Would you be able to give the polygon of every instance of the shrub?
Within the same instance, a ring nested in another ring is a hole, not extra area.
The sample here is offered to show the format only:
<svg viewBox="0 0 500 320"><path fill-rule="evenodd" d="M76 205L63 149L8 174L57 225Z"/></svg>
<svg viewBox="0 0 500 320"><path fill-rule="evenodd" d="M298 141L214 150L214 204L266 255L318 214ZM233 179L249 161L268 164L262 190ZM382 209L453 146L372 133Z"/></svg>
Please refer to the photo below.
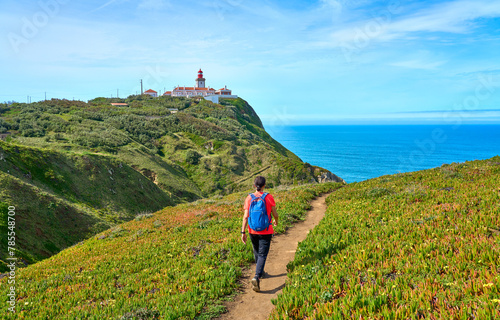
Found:
<svg viewBox="0 0 500 320"><path fill-rule="evenodd" d="M199 163L199 159L203 156L197 152L193 150L188 150L186 154L186 162L189 164L195 165Z"/></svg>
<svg viewBox="0 0 500 320"><path fill-rule="evenodd" d="M97 127L91 127L86 129L84 125L80 127L76 128L76 130L72 132L72 142L76 143L83 146L90 147L116 147L128 144L130 140L128 136L121 131L113 128Z"/></svg>
<svg viewBox="0 0 500 320"><path fill-rule="evenodd" d="M120 319L121 320L136 319L159 319L160 314L159 311L155 310L149 310L145 308L142 308L135 311L124 314Z"/></svg>
<svg viewBox="0 0 500 320"><path fill-rule="evenodd" d="M5 130L4 132L8 130L9 129L11 129L11 125L9 123L2 119L0 119L0 128L4 128Z"/></svg>

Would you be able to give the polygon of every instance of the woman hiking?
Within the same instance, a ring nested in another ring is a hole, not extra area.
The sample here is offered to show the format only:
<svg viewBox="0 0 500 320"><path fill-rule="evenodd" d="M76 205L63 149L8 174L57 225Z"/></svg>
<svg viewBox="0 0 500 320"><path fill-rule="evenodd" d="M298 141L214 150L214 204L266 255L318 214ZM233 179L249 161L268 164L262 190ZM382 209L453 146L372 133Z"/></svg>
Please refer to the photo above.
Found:
<svg viewBox="0 0 500 320"><path fill-rule="evenodd" d="M241 236L242 242L246 244L247 237L246 233L247 225L252 245L256 266L255 277L251 280L252 288L255 292L260 292L260 280L264 274L264 268L269 250L272 237L274 232L273 225L277 227L278 221L278 215L276 209L276 204L272 195L264 192L266 180L263 176L257 176L254 181L255 192L248 195L244 204L244 213L242 221Z"/></svg>

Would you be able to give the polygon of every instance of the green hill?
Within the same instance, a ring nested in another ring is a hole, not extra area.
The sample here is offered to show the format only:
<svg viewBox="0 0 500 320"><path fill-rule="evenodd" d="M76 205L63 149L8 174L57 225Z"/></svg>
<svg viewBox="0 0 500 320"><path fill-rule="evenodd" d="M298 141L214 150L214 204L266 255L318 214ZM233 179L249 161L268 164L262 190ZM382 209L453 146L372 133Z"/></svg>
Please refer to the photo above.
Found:
<svg viewBox="0 0 500 320"><path fill-rule="evenodd" d="M488 160L457 163L419 172L386 176L358 183L350 184L329 196L326 216L299 246L294 262L289 264L289 282L275 303L277 308L269 319L500 319L500 156Z"/></svg>
<svg viewBox="0 0 500 320"><path fill-rule="evenodd" d="M294 185L317 181L319 176L326 173L335 179L341 180L327 171L303 162L266 133L259 118L251 106L242 99L227 99L216 105L201 98L192 99L167 97L155 98L145 95L119 99L97 98L88 102L61 100L51 100L28 104L0 105L0 149L0 205L16 207L19 227L19 253L28 264L48 257L64 248L118 223L130 220L138 215L154 212L164 207L216 195L222 195L248 189L252 178L259 173L268 177L268 186ZM0 256L5 258L6 246L1 244ZM112 102L128 103L126 107L112 106ZM0 263L0 272L6 267Z"/></svg>

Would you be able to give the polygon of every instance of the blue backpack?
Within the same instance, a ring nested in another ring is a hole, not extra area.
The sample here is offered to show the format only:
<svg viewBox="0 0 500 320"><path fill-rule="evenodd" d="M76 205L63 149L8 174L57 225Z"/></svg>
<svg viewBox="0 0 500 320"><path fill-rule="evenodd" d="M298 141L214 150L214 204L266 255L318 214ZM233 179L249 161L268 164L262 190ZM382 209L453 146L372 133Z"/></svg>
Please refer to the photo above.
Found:
<svg viewBox="0 0 500 320"><path fill-rule="evenodd" d="M250 195L252 199L250 204L249 213L249 217L248 221L249 227L255 231L261 231L269 229L270 221L269 216L267 212L265 198L268 193L264 193L259 198L252 193Z"/></svg>

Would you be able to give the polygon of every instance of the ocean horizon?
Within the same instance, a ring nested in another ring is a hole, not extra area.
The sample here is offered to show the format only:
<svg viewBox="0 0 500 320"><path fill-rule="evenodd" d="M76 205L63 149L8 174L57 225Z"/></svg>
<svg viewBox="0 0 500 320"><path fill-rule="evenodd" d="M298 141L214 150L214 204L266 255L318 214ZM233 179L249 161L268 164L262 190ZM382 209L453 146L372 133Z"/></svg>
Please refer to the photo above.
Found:
<svg viewBox="0 0 500 320"><path fill-rule="evenodd" d="M492 124L477 125L467 124L463 125L319 125L265 126L268 133L275 139L306 162L329 170L349 183L361 181L385 175L423 170L455 162L487 159L500 154L500 125Z"/></svg>

